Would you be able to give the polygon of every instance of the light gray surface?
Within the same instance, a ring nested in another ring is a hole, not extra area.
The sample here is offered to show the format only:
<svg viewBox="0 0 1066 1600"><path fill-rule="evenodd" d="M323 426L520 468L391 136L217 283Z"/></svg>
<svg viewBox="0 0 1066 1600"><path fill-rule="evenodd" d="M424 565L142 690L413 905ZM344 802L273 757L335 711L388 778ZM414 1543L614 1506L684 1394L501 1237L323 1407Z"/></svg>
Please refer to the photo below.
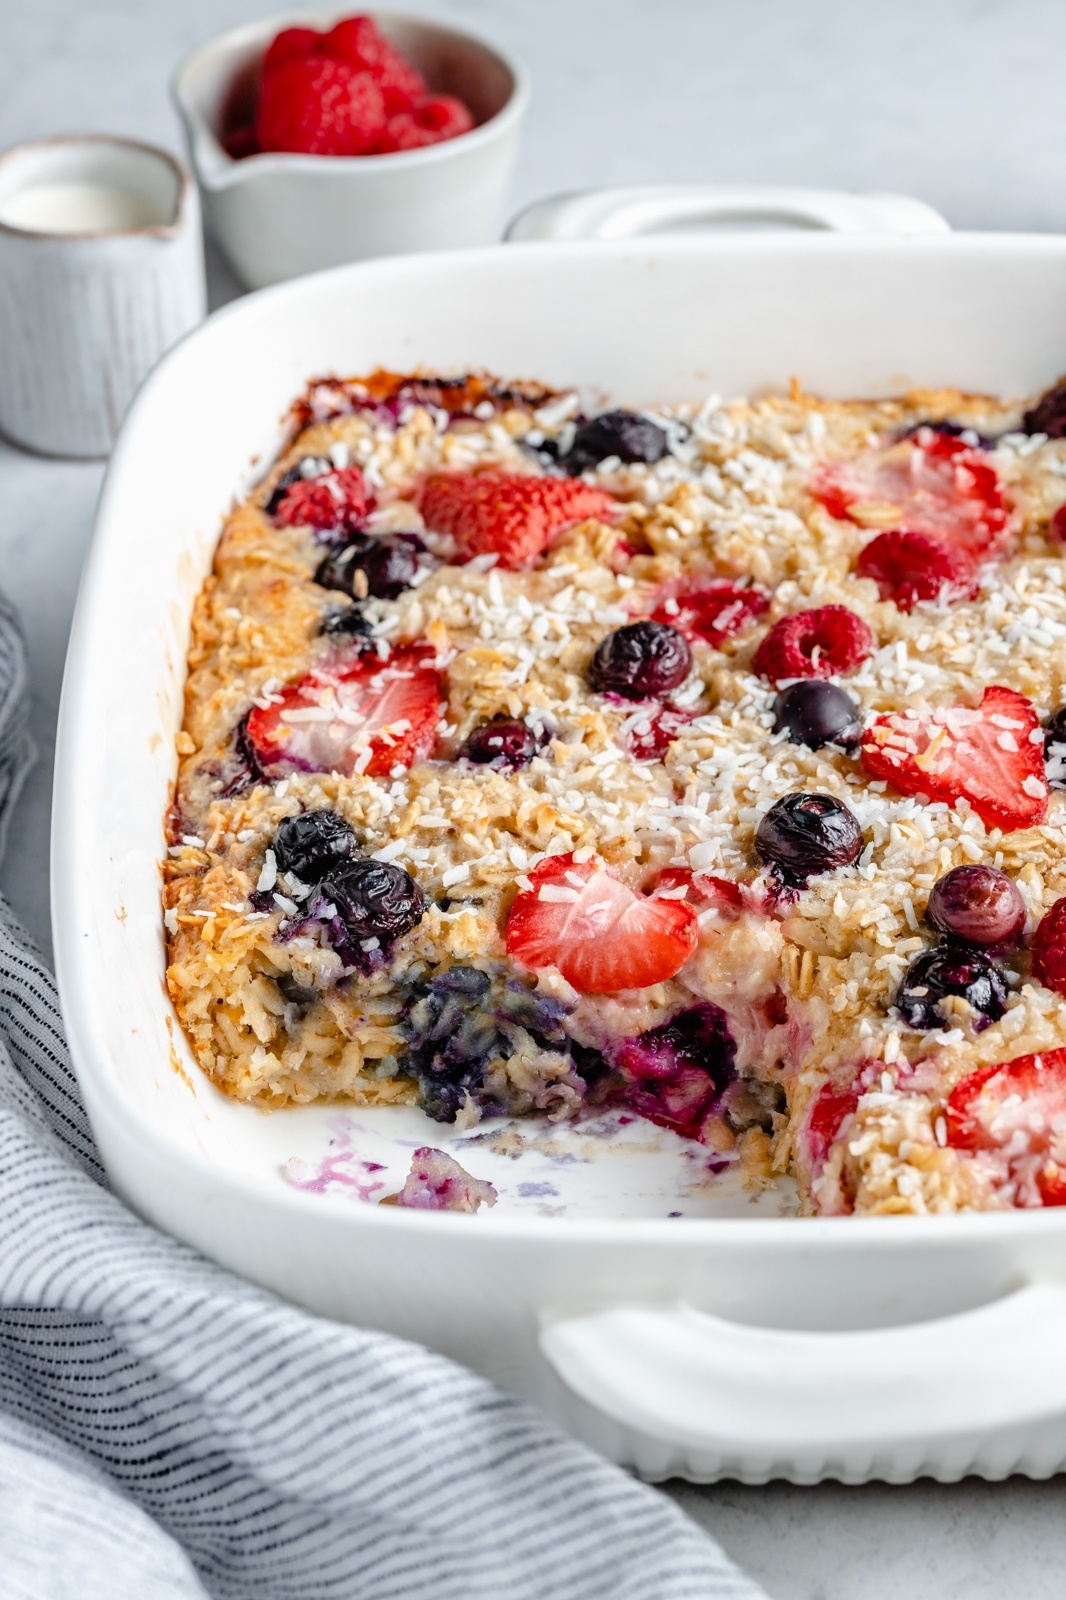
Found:
<svg viewBox="0 0 1066 1600"><path fill-rule="evenodd" d="M889 9L843 0L579 0L410 0L419 11L480 31L516 52L533 72L534 102L513 196L513 209L547 193L603 183L670 181L754 181L900 190L930 201L956 226L1066 230L1066 129L1062 84L1066 45L1066 6L1055 0L897 0ZM1066 1564L1062 1480L1045 1485L1026 1484L802 1489L681 1488L680 1499L781 1600L1060 1600ZM178 143L165 83L178 56L205 37L268 9L251 0L39 0L30 5L1 0L5 46L0 58L0 145L61 130L100 129ZM47 838L52 743L65 641L102 468L33 459L0 444L0 582L22 610L28 636L40 761L22 794L0 883L37 937L47 945ZM212 286L216 305L234 290L216 262ZM145 506L145 538L151 538L151 506Z"/></svg>

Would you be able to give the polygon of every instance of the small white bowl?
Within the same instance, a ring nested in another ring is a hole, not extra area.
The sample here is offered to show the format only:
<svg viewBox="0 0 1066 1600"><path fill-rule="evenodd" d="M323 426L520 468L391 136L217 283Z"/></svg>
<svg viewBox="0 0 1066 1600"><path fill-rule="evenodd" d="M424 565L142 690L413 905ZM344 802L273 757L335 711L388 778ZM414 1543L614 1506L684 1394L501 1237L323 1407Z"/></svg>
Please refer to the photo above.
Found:
<svg viewBox="0 0 1066 1600"><path fill-rule="evenodd" d="M284 27L296 25L325 29L350 12L290 13L225 32L194 51L178 67L172 87L202 195L206 226L239 278L252 289L366 257L488 243L499 237L519 132L529 98L528 82L519 66L471 35L396 13L373 13L378 26L415 65L435 92L455 94L467 103L478 125L469 133L423 149L356 158L274 153L231 159L220 143L223 117L237 98L250 110L257 92L261 59L270 40Z"/></svg>

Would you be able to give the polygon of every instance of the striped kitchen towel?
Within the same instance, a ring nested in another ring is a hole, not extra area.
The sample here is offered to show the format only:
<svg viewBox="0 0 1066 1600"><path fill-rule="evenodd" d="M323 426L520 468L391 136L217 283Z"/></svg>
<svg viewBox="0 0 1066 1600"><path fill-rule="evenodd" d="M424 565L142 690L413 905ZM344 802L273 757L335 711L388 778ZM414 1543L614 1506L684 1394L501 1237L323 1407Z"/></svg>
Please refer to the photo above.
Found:
<svg viewBox="0 0 1066 1600"><path fill-rule="evenodd" d="M314 1318L230 1275L138 1220L107 1188L70 1066L52 977L5 904L0 900L0 1600L404 1600L757 1600L760 1593L672 1503L557 1432L537 1414L450 1362L395 1338ZM0 602L0 836L29 757L23 653L13 613Z"/></svg>

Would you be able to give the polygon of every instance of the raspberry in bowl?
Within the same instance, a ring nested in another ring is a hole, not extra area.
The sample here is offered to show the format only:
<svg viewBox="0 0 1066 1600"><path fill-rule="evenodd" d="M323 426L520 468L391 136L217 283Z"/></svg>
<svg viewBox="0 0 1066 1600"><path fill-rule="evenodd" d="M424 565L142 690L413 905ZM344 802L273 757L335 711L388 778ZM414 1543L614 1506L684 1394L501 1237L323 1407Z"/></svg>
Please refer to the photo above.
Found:
<svg viewBox="0 0 1066 1600"><path fill-rule="evenodd" d="M487 243L496 239L529 89L520 68L471 35L398 14L307 13L264 20L220 35L186 57L176 72L173 90L203 198L206 226L238 277L252 289L369 256Z"/></svg>

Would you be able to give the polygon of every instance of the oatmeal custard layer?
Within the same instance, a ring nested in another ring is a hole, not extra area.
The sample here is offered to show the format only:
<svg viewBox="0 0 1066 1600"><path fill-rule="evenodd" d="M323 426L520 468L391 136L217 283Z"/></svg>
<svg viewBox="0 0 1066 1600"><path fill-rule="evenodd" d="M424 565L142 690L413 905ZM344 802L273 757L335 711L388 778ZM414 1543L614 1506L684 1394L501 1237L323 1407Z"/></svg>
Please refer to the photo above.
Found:
<svg viewBox="0 0 1066 1600"><path fill-rule="evenodd" d="M466 1128L482 1117L626 1107L741 1165L754 1185L791 1172L811 1213L937 1212L1066 1204L1066 386L1024 401L921 390L890 401L831 403L807 395L593 414L576 394L482 377L400 376L315 382L295 409L292 443L257 489L229 516L194 612L164 892L169 991L201 1066L226 1093L266 1107L322 1099L421 1105L432 1119Z"/></svg>

